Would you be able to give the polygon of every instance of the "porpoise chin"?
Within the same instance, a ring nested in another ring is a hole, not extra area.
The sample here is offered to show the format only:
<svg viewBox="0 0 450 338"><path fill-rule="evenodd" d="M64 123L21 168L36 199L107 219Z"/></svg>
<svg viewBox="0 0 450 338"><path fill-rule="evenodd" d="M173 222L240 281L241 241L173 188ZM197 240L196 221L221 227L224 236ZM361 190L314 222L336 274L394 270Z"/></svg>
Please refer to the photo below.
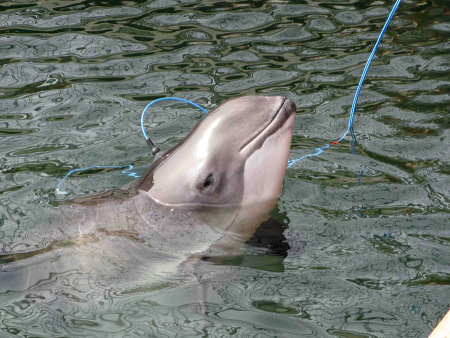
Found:
<svg viewBox="0 0 450 338"><path fill-rule="evenodd" d="M281 96L244 96L225 101L204 117L185 138L183 141L166 153L153 164L134 187L135 191L142 191L158 203L171 206L192 205L237 205L254 203L280 196L290 149L296 108L293 102Z"/></svg>

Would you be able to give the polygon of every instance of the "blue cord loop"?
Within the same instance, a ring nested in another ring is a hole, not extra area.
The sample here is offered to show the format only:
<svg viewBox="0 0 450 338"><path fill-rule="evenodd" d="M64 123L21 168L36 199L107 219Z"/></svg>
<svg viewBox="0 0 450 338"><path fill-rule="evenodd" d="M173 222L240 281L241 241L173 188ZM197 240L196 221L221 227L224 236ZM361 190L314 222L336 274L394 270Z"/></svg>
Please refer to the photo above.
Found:
<svg viewBox="0 0 450 338"><path fill-rule="evenodd" d="M155 103L166 100L172 100L179 101L190 104L200 109L207 114L209 112L202 107L190 101L184 99L178 98L161 98L153 101L146 106L143 111L141 117L141 125L142 131L146 140L146 142L152 150L154 155L159 154L160 150L150 139L145 131L144 124L144 120L145 114L150 106L151 106ZM107 165L104 166L94 166L78 169L71 170L59 183L56 190L58 194L67 194L69 192L61 190L61 185L72 173L97 168L95 169L106 168L117 168L130 167L127 169L121 172L129 175L128 176L139 178L140 176L133 172L129 172L135 167L132 165L123 165L121 166Z"/></svg>
<svg viewBox="0 0 450 338"><path fill-rule="evenodd" d="M168 97L164 98L160 98L153 101L148 104L144 109L141 116L141 126L142 132L146 140L147 139L149 138L145 130L144 125L144 118L147 111L152 105L158 102L168 100L172 100L179 101L190 104L198 108L207 114L208 112L207 110L197 104L187 100L181 98L171 97Z"/></svg>
<svg viewBox="0 0 450 338"><path fill-rule="evenodd" d="M160 150L151 140L147 134L144 127L144 118L147 111L152 105L158 102L168 100L172 100L179 101L190 104L200 109L207 114L208 112L207 110L197 104L187 100L179 98L172 97L168 97L166 98L160 98L153 101L148 104L144 109L141 116L141 126L142 132L146 140L146 142L149 146L152 151L153 155L155 155L160 152Z"/></svg>

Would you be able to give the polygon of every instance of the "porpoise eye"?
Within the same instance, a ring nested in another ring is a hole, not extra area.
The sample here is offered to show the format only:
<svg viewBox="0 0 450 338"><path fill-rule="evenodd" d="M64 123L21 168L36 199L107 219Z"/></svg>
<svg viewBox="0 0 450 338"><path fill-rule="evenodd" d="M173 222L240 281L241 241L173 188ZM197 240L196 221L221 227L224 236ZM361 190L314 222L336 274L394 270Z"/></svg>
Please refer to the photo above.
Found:
<svg viewBox="0 0 450 338"><path fill-rule="evenodd" d="M213 180L213 175L211 172L206 178L203 184L203 189L207 188L208 187L213 184L214 178Z"/></svg>
<svg viewBox="0 0 450 338"><path fill-rule="evenodd" d="M219 188L219 182L220 180L218 176L213 173L208 173L205 178L202 174L202 179L201 177L196 185L196 188L200 193L209 195L212 194L216 193L218 188Z"/></svg>

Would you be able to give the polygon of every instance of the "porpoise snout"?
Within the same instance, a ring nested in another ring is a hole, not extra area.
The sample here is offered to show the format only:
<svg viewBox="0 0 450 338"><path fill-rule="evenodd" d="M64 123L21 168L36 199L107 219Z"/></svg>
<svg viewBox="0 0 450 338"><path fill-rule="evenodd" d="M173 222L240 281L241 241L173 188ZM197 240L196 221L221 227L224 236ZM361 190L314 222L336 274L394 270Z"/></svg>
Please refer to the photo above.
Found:
<svg viewBox="0 0 450 338"><path fill-rule="evenodd" d="M295 113L296 111L296 106L294 102L289 99L285 99L284 104L283 102L283 107L282 107L289 115Z"/></svg>
<svg viewBox="0 0 450 338"><path fill-rule="evenodd" d="M269 105L276 107L271 114L275 113L275 115L271 117L273 118L277 115L281 115L280 116L283 120L288 118L293 114L296 112L296 106L294 102L287 98L283 96L264 96L267 100Z"/></svg>
<svg viewBox="0 0 450 338"><path fill-rule="evenodd" d="M271 115L272 115L271 119L276 120L277 120L279 125L283 125L289 119L293 121L292 115L295 115L296 111L296 106L294 102L287 98L282 96L276 96L274 97L270 97L276 102L274 102L277 106L277 108L273 111Z"/></svg>

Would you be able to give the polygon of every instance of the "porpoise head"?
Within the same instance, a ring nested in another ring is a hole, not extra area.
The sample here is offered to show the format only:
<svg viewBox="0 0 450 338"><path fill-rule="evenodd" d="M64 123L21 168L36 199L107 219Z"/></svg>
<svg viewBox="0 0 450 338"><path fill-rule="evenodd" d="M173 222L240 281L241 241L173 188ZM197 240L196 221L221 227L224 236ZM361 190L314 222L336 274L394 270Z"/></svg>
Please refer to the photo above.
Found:
<svg viewBox="0 0 450 338"><path fill-rule="evenodd" d="M296 108L293 102L281 96L243 96L226 101L207 114L179 144L153 163L134 188L144 192L157 202L166 205L233 205L253 203L279 196L281 192L289 154Z"/></svg>

